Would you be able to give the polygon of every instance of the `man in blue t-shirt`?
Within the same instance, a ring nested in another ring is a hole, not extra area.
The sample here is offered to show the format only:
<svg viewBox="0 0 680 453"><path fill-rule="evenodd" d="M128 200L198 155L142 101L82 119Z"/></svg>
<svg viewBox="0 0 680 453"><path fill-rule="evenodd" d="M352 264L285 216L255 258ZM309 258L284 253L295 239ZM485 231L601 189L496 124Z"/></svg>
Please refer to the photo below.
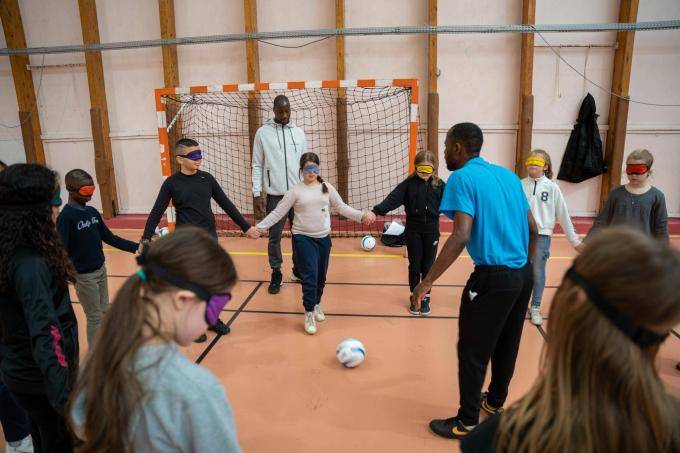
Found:
<svg viewBox="0 0 680 453"><path fill-rule="evenodd" d="M430 421L430 429L437 435L452 439L461 439L478 423L480 407L490 414L499 413L507 397L509 384L513 374L525 317L533 284L533 273L528 257L533 256L538 232L519 178L507 169L487 162L479 156L483 141L482 131L476 124L462 123L453 126L447 133L445 144L446 167L451 171L440 206L440 212L455 221L453 231L426 277L414 291L412 301L418 309L420 302L433 284L456 259L466 246L476 267L462 292L459 322L458 362L459 375L460 407L457 416L447 419ZM489 360L493 369L488 392L481 392Z"/></svg>

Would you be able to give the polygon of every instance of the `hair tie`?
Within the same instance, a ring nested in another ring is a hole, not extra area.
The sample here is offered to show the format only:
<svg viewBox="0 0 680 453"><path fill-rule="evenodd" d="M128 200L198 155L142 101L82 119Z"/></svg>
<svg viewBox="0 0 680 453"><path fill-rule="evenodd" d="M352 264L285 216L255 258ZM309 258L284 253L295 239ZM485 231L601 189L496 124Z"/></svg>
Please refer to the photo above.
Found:
<svg viewBox="0 0 680 453"><path fill-rule="evenodd" d="M147 280L147 276L144 270L140 268L140 269L137 270L135 274L141 278L142 282L146 282Z"/></svg>

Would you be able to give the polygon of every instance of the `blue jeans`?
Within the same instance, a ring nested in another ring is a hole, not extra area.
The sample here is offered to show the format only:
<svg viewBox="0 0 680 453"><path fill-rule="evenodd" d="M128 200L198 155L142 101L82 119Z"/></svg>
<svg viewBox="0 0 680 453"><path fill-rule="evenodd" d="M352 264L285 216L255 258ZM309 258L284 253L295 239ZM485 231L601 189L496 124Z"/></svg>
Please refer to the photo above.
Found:
<svg viewBox="0 0 680 453"><path fill-rule="evenodd" d="M536 249L533 261L533 266L534 282L531 303L531 308L536 308L540 307L546 281L546 267L548 259L550 255L551 236L545 235L539 235Z"/></svg>
<svg viewBox="0 0 680 453"><path fill-rule="evenodd" d="M25 438L29 433L29 421L23 409L19 407L10 394L6 386L0 381L0 421L4 434L5 439L9 442L19 441Z"/></svg>
<svg viewBox="0 0 680 453"><path fill-rule="evenodd" d="M302 281L303 299L303 304L306 312L310 312L314 310L315 305L320 303L325 285L331 247L331 241L330 236L319 238L315 238L299 234L293 235L293 252L297 257L295 262L297 269Z"/></svg>

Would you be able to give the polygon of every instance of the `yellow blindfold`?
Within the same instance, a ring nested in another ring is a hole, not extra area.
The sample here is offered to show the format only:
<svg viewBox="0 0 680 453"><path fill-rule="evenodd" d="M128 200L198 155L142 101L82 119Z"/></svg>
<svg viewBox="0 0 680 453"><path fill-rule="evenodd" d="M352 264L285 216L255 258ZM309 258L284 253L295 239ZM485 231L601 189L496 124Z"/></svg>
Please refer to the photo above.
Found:
<svg viewBox="0 0 680 453"><path fill-rule="evenodd" d="M545 161L543 158L537 157L530 157L525 161L525 166L533 166L544 167L545 165Z"/></svg>
<svg viewBox="0 0 680 453"><path fill-rule="evenodd" d="M429 165L420 165L416 167L416 171L421 173L428 174L432 174L433 172L433 167Z"/></svg>

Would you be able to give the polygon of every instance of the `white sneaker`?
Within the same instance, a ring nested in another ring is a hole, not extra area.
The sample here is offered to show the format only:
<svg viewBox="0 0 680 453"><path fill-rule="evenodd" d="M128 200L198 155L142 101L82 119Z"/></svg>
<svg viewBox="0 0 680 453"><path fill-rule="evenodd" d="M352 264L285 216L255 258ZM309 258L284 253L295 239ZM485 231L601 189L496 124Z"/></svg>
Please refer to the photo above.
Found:
<svg viewBox="0 0 680 453"><path fill-rule="evenodd" d="M8 453L33 453L34 449L31 436L30 435L18 442L12 442L16 445L10 445L10 443L6 443L5 452Z"/></svg>
<svg viewBox="0 0 680 453"><path fill-rule="evenodd" d="M296 272L291 272L291 276L290 278L292 282L297 283L301 283L302 281L303 280L294 273Z"/></svg>
<svg viewBox="0 0 680 453"><path fill-rule="evenodd" d="M317 330L315 317L314 316L314 312L306 312L305 315L305 330L308 334L312 335L315 334Z"/></svg>
<svg viewBox="0 0 680 453"><path fill-rule="evenodd" d="M314 316L316 320L317 321L321 322L325 320L325 315L322 310L320 304L317 304L314 308Z"/></svg>
<svg viewBox="0 0 680 453"><path fill-rule="evenodd" d="M540 308L533 308L533 306L530 310L531 316L531 320L532 324L538 326L542 325L543 318L540 312Z"/></svg>

